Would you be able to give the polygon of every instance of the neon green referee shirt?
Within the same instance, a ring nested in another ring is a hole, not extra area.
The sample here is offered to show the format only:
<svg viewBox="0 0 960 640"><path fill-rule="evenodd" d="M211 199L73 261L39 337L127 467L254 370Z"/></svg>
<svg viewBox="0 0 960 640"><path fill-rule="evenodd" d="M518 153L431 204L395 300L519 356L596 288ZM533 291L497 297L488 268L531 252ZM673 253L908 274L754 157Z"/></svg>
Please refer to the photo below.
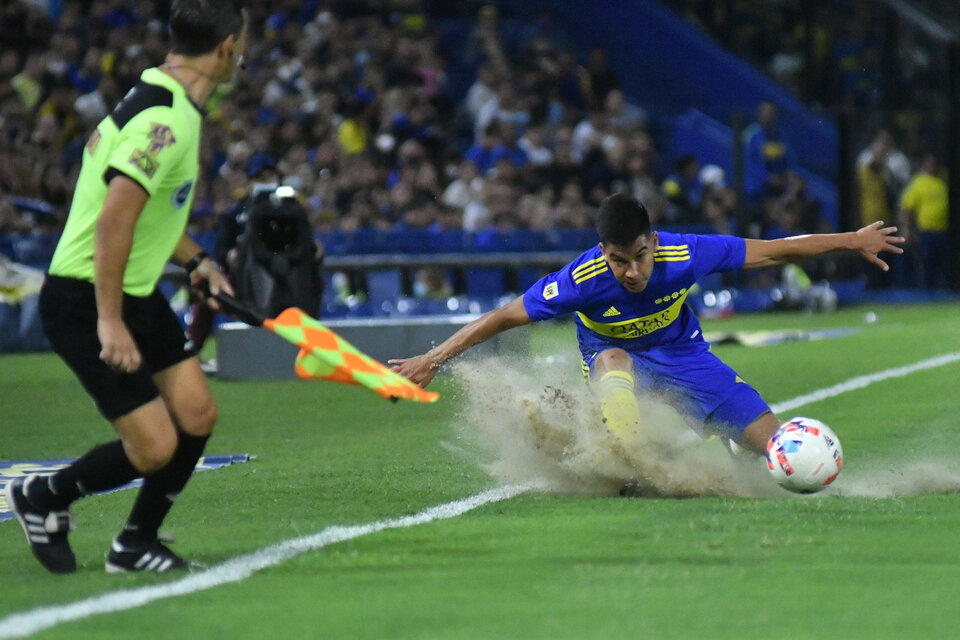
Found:
<svg viewBox="0 0 960 640"><path fill-rule="evenodd" d="M132 247L123 280L123 291L129 295L144 297L153 291L186 226L198 175L200 131L203 113L195 107L177 81L157 68L144 70L139 82L98 126L89 139L83 154L82 166L67 222L49 268L51 274L93 282L95 231L110 180L119 173L136 181L150 195L135 226Z"/></svg>

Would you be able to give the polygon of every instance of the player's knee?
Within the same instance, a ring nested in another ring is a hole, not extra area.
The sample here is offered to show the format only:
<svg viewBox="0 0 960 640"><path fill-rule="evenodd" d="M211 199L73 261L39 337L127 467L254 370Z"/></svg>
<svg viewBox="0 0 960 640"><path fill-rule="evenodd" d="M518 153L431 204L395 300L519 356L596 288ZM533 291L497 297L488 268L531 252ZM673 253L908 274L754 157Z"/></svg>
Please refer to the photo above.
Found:
<svg viewBox="0 0 960 640"><path fill-rule="evenodd" d="M218 416L218 408L211 396L203 402L191 408L179 416L180 428L189 435L201 437L209 436L212 432Z"/></svg>
<svg viewBox="0 0 960 640"><path fill-rule="evenodd" d="M622 349L616 348L610 348L599 353L596 358L594 365L595 371L601 373L618 370L623 371L633 371L632 360L629 354Z"/></svg>
<svg viewBox="0 0 960 640"><path fill-rule="evenodd" d="M135 444L126 446L126 451L132 465L143 474L150 474L160 470L167 465L175 453L178 443L178 439L175 431L171 429L159 432L148 437L138 439Z"/></svg>

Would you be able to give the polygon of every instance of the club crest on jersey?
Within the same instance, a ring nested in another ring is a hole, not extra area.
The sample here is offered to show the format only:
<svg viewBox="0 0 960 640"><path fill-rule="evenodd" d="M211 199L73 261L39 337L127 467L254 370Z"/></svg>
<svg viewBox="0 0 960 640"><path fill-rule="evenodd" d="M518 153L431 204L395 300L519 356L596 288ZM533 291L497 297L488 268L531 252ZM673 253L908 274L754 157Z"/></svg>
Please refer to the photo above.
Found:
<svg viewBox="0 0 960 640"><path fill-rule="evenodd" d="M543 297L545 300L549 300L559 295L558 285L557 282L551 282L544 288L543 293Z"/></svg>
<svg viewBox="0 0 960 640"><path fill-rule="evenodd" d="M173 194L171 202L174 208L179 209L185 205L189 197L194 182L190 180L182 184Z"/></svg>
<svg viewBox="0 0 960 640"><path fill-rule="evenodd" d="M156 155L163 149L174 144L177 141L170 127L157 123L151 123L151 130L148 137L151 142L151 146L147 149L147 153L151 155Z"/></svg>
<svg viewBox="0 0 960 640"><path fill-rule="evenodd" d="M155 174L159 164L155 158L144 151L140 149L135 149L129 158L129 163L136 167L145 174L148 178L152 178Z"/></svg>
<svg viewBox="0 0 960 640"><path fill-rule="evenodd" d="M148 135L149 143L146 149L135 149L130 157L129 162L138 168L150 179L154 176L159 165L157 158L160 152L165 148L174 144L176 139L170 127L157 123L151 123L151 128Z"/></svg>

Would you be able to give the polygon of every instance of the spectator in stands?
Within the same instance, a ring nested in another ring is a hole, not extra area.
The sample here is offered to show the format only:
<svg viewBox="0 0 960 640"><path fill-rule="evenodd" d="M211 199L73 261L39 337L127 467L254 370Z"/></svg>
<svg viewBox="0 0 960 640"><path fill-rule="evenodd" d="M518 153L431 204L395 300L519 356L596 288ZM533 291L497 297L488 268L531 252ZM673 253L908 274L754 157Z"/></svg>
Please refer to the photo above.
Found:
<svg viewBox="0 0 960 640"><path fill-rule="evenodd" d="M887 161L887 157L890 151L889 140L886 136L878 135L871 143L865 161L858 166L857 175L859 189L860 211L860 224L868 224L878 220L890 221L891 217L891 201L893 190L893 178Z"/></svg>
<svg viewBox="0 0 960 640"><path fill-rule="evenodd" d="M337 135L341 148L346 155L355 155L363 153L367 150L370 136L369 115L373 97L362 93L347 101L343 111L344 119L338 128Z"/></svg>
<svg viewBox="0 0 960 640"><path fill-rule="evenodd" d="M11 79L10 83L16 92L25 108L32 111L39 103L44 91L42 82L43 66L43 60L39 57L27 57L22 70Z"/></svg>
<svg viewBox="0 0 960 640"><path fill-rule="evenodd" d="M510 66L502 44L499 31L500 27L499 11L495 5L483 5L478 12L476 21L471 32L468 37L464 53L465 62L469 65L484 57L492 64L498 75L507 72Z"/></svg>
<svg viewBox="0 0 960 640"><path fill-rule="evenodd" d="M502 123L510 123L518 130L522 132L530 122L530 112L519 95L513 79L501 79L497 85L497 94L495 98L485 103L478 115L475 128L478 139L492 122Z"/></svg>
<svg viewBox="0 0 960 640"><path fill-rule="evenodd" d="M559 199L555 207L553 225L558 228L587 228L591 222L594 210L585 202L583 187L579 178L571 178L562 188Z"/></svg>
<svg viewBox="0 0 960 640"><path fill-rule="evenodd" d="M498 122L491 122L483 131L479 139L468 149L464 155L464 160L473 162L477 167L481 175L486 175L493 167L496 161L493 152L500 142L500 138L499 134L500 126Z"/></svg>
<svg viewBox="0 0 960 640"><path fill-rule="evenodd" d="M928 288L944 287L947 282L946 276L949 269L948 227L949 219L948 187L940 173L940 164L935 154L926 152L920 163L919 170L904 190L900 201L899 222L902 235L907 238L907 243L920 249L920 268L918 282Z"/></svg>
<svg viewBox="0 0 960 640"><path fill-rule="evenodd" d="M717 183L710 183L704 188L701 205L701 217L704 222L711 226L711 233L726 235L733 235L735 231L735 223L734 218L737 205L737 195L734 189L722 186Z"/></svg>
<svg viewBox="0 0 960 640"><path fill-rule="evenodd" d="M625 184L629 177L627 165L627 144L622 138L611 135L604 139L599 149L595 149L585 157L582 166L582 175L587 188L588 194L587 200L596 205L613 192L625 192Z"/></svg>
<svg viewBox="0 0 960 640"><path fill-rule="evenodd" d="M572 137L572 131L567 127L559 127L554 134L553 147L554 159L553 163L538 168L537 173L538 180L549 184L555 192L559 192L569 179L579 175L579 165L573 160Z"/></svg>
<svg viewBox="0 0 960 640"><path fill-rule="evenodd" d="M499 139L498 144L492 149L491 156L495 165L502 159L507 159L514 168L520 171L529 165L529 159L525 151L518 143L518 134L516 125L508 120L500 123L499 132Z"/></svg>
<svg viewBox="0 0 960 640"><path fill-rule="evenodd" d="M668 202L668 206L664 212L664 222L670 224L689 224L697 221L702 193L702 186L699 180L700 164L696 157L690 154L684 154L677 158L673 172L661 183L661 192Z"/></svg>
<svg viewBox="0 0 960 640"><path fill-rule="evenodd" d="M536 168L548 166L553 163L554 159L553 152L548 143L547 138L547 127L541 124L536 124L528 127L516 144L526 155L531 165Z"/></svg>
<svg viewBox="0 0 960 640"><path fill-rule="evenodd" d="M466 208L468 204L479 199L482 191L483 179L480 175L476 163L466 159L459 165L458 176L446 188L441 197L442 203L450 207L454 207L462 210Z"/></svg>
<svg viewBox="0 0 960 640"><path fill-rule="evenodd" d="M496 99L496 77L493 69L490 64L484 64L479 68L476 78L470 87L464 102L466 110L470 117L472 123L477 123L482 108L490 101Z"/></svg>
<svg viewBox="0 0 960 640"><path fill-rule="evenodd" d="M630 194L646 206L653 224L659 224L664 215L665 210L668 204L660 190L650 169L645 155L635 151L630 151L627 160L627 173L625 189L616 189L617 192L624 192Z"/></svg>
<svg viewBox="0 0 960 640"><path fill-rule="evenodd" d="M445 300L449 299L453 294L453 288L449 279L442 269L435 267L424 267L419 269L414 273L412 289L414 297L420 299Z"/></svg>
<svg viewBox="0 0 960 640"><path fill-rule="evenodd" d="M620 81L617 75L609 66L605 50L596 46L590 51L586 68L590 86L590 104L594 109L602 110L607 96L610 91L620 88Z"/></svg>
<svg viewBox="0 0 960 640"><path fill-rule="evenodd" d="M557 74L558 96L562 103L577 113L590 106L593 97L589 74L587 70L577 63L576 51L567 47L558 53L558 70Z"/></svg>
<svg viewBox="0 0 960 640"><path fill-rule="evenodd" d="M698 175L698 180L701 186L701 199L699 220L711 225L714 233L729 235L734 233L734 220L738 203L737 191L727 185L725 172L718 166L711 163L702 167Z"/></svg>
<svg viewBox="0 0 960 640"><path fill-rule="evenodd" d="M744 152L744 190L751 203L760 203L764 198L780 196L786 188L787 175L794 167L794 160L787 141L778 124L778 109L772 102L762 102L757 108L756 121L745 129L742 135Z"/></svg>
<svg viewBox="0 0 960 640"><path fill-rule="evenodd" d="M867 164L875 164L877 160L875 156L879 157L880 161L884 166L889 177L889 188L892 193L899 194L910 180L912 175L911 164L907 156L897 148L893 135L886 129L881 129L872 138L870 144L859 153L856 159L856 168L858 172Z"/></svg>
<svg viewBox="0 0 960 640"><path fill-rule="evenodd" d="M572 132L571 145L571 154L575 163L582 164L586 156L594 151L602 154L602 148L607 135L606 128L607 124L605 114L600 110L591 110L576 126Z"/></svg>
<svg viewBox="0 0 960 640"><path fill-rule="evenodd" d="M620 135L627 135L635 129L647 127L647 113L641 108L628 102L621 89L611 89L606 95L603 106L606 114L606 122L611 131Z"/></svg>
<svg viewBox="0 0 960 640"><path fill-rule="evenodd" d="M769 224L763 234L763 239L770 240L804 234L806 232L802 223L802 203L795 200L773 200L770 205Z"/></svg>

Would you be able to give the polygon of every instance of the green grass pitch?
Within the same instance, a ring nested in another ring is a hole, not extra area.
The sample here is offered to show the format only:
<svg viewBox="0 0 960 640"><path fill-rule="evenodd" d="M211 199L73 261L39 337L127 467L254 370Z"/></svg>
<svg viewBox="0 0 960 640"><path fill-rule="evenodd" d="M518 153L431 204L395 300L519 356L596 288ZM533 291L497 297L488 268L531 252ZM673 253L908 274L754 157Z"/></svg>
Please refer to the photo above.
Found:
<svg viewBox="0 0 960 640"><path fill-rule="evenodd" d="M492 504L453 519L368 535L307 553L233 584L53 627L37 638L431 638L955 638L960 621L957 601L960 590L960 456L957 452L960 362L873 384L797 410L834 426L843 441L846 463L837 486L879 475L897 478L898 495L753 498L630 499L534 493ZM178 539L174 549L207 566L334 525L361 524L393 518L472 495L498 484L469 455L448 445L462 425L462 391L457 379L443 375L434 385L444 396L433 406L385 402L365 390L314 381L211 383L222 412L208 453L254 453L253 462L196 475L163 528ZM713 349L773 404L858 376L960 351L960 307L948 304L918 307L854 307L828 315L764 314L705 322L706 331L856 327L860 331L844 337L756 348L720 345ZM52 354L0 356L0 459L73 457L113 436L71 374ZM80 526L70 537L82 567L74 576L50 576L31 557L15 521L0 523L0 619L41 606L69 603L108 592L176 581L182 576L105 575L102 564L109 540L122 524L134 494L130 491L81 501L74 507ZM537 327L531 335L532 350L540 356L571 348L572 324ZM913 485L911 474L946 477L947 491L901 490ZM879 320L863 321L872 310Z"/></svg>

